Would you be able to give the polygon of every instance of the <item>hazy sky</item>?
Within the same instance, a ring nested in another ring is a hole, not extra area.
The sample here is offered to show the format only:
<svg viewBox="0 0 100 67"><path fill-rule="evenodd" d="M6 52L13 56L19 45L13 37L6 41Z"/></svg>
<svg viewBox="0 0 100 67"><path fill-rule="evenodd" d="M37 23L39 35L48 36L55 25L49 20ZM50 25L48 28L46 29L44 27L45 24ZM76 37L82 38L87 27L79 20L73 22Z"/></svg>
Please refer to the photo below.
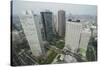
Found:
<svg viewBox="0 0 100 67"><path fill-rule="evenodd" d="M70 4L56 3L42 2L37 2L23 1L14 1L13 4L13 14L19 14L23 12L24 11L28 10L32 10L35 12L33 13L38 13L38 14L42 11L49 10L53 12L55 15L58 11L59 10L65 10L67 15L68 13L69 15L69 13L77 15L77 14L80 15L96 15L97 13L97 6L93 5L82 5Z"/></svg>

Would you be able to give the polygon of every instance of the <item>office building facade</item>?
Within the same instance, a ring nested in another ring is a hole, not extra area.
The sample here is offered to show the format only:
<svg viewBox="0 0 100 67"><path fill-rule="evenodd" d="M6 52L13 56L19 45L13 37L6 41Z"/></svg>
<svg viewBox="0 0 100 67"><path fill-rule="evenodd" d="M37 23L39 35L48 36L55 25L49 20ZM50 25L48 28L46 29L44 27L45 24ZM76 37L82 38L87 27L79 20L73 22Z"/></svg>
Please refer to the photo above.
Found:
<svg viewBox="0 0 100 67"><path fill-rule="evenodd" d="M28 42L33 55L37 57L43 55L44 53L43 47L42 44L43 46L42 41L42 37L40 33L40 30L38 25L38 21L36 22L33 15L31 11L27 11L22 15L20 17L20 21L25 34L26 38ZM36 18L37 18L37 17L36 16Z"/></svg>
<svg viewBox="0 0 100 67"><path fill-rule="evenodd" d="M64 49L68 48L73 52L77 52L78 46L79 46L80 36L82 29L82 24L80 23L70 22L66 22L66 26L65 37L65 45Z"/></svg>
<svg viewBox="0 0 100 67"><path fill-rule="evenodd" d="M81 33L80 40L79 48L83 53L82 54L85 58L86 54L87 48L91 35L91 33L90 29L83 29Z"/></svg>
<svg viewBox="0 0 100 67"><path fill-rule="evenodd" d="M45 40L50 41L52 41L54 33L53 30L53 26L52 22L53 22L52 16L52 12L41 12L41 18L43 25L45 37Z"/></svg>
<svg viewBox="0 0 100 67"><path fill-rule="evenodd" d="M66 21L65 12L66 11L60 10L58 12L58 32L59 36L64 36L65 34L65 25Z"/></svg>

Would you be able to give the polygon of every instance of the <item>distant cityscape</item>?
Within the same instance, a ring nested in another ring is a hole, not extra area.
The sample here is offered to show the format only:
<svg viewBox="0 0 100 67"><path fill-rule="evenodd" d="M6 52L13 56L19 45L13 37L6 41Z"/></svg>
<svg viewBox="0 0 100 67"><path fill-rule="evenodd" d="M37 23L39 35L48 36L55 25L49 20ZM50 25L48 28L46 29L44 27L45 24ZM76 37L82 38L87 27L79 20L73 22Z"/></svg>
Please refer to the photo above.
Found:
<svg viewBox="0 0 100 67"><path fill-rule="evenodd" d="M72 13L66 14L66 11L63 9L59 9L57 12L57 14L55 14L50 10L45 10L39 13L40 14L35 14L33 10L26 10L19 15L11 15L11 32L12 38L11 43L11 65L14 66L32 65L37 65L50 64L54 64L69 63L84 62L97 61L97 16L85 15L73 15Z"/></svg>

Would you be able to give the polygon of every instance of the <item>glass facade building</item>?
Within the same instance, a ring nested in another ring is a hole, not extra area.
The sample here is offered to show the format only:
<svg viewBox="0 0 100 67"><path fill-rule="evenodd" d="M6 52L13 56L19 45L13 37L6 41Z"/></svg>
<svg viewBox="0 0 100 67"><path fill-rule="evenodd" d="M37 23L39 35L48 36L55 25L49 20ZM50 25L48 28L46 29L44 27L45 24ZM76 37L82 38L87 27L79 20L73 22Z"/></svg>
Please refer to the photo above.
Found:
<svg viewBox="0 0 100 67"><path fill-rule="evenodd" d="M45 40L50 41L52 41L53 37L54 32L53 34L53 28L52 21L53 23L52 16L52 12L41 12L41 17L43 25L45 37Z"/></svg>

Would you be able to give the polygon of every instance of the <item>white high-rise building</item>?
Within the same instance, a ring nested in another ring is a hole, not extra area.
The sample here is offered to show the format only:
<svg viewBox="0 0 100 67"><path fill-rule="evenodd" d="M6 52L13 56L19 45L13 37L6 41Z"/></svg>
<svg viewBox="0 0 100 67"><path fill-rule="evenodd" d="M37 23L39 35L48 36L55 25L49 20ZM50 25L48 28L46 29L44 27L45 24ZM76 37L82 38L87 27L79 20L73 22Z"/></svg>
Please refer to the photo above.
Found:
<svg viewBox="0 0 100 67"><path fill-rule="evenodd" d="M76 52L78 48L79 44L80 36L82 29L82 24L81 23L73 22L66 22L66 26L65 37L65 45L64 49L65 49L69 48L72 52Z"/></svg>
<svg viewBox="0 0 100 67"><path fill-rule="evenodd" d="M39 28L39 23L37 19L37 17L34 17L34 16L31 11L26 11L26 13L24 13L23 15L20 15L20 20L22 27L23 28L26 38L28 42L33 55L37 57L40 56L44 54L44 50L43 49L44 49L44 47L42 42L42 36L41 36L41 33ZM36 22L35 19L37 20ZM34 18L36 18L34 19Z"/></svg>
<svg viewBox="0 0 100 67"><path fill-rule="evenodd" d="M82 30L80 38L79 50L80 48L82 51L82 53L80 53L84 56L86 56L87 47L91 36L91 32L90 29L86 29Z"/></svg>

